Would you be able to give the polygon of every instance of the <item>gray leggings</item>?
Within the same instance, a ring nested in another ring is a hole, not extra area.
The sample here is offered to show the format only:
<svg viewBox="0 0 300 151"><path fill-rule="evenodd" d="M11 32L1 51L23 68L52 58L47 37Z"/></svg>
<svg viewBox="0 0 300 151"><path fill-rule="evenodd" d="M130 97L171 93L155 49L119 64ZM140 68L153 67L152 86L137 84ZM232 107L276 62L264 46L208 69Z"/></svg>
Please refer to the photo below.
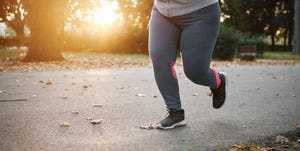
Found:
<svg viewBox="0 0 300 151"><path fill-rule="evenodd" d="M180 50L182 57L184 71L186 76L193 82L197 84L207 86L212 89L216 88L218 84L217 73L214 69L210 68L210 63L212 54L219 31L220 21L220 8L218 3L217 3L186 15L173 17L166 17L159 13L157 9L154 7L151 14L149 29L149 51L153 66L155 78L158 87L168 109L180 109L181 105L178 82L174 68L174 66L177 56L178 51Z"/></svg>

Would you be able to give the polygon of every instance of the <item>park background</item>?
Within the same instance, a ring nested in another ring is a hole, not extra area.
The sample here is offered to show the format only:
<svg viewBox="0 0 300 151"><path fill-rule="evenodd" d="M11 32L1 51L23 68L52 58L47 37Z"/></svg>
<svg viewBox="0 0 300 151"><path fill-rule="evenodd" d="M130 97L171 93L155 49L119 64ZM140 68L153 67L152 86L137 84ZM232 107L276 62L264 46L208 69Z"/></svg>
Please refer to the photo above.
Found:
<svg viewBox="0 0 300 151"><path fill-rule="evenodd" d="M2 54L0 59L14 58L24 61L58 61L67 58L64 52L79 53L100 53L129 54L148 54L148 24L153 5L153 1L145 0L62 0L58 1L46 0L35 1L29 0L4 0L0 2L0 47ZM245 1L235 0L220 0L220 4L222 11L220 34L213 55L213 59L218 60L232 60L237 57L244 46L255 49L256 56L260 58L267 57L269 52L281 52L274 54L278 56L288 55L288 58L297 59L299 55L291 55L294 54L299 54L299 1L295 0L249 0Z"/></svg>
<svg viewBox="0 0 300 151"><path fill-rule="evenodd" d="M57 150L65 147L78 150L78 146L87 147L86 142L93 144L95 148L126 147L127 141L120 141L116 144L103 144L102 138L114 142L113 136L121 140L123 135L127 135L123 127L131 134L139 134L125 140L147 138L151 133L152 138L161 138L160 136L177 139L168 134L159 132L144 132L138 131L134 124L140 123L131 119L131 123L123 122L123 113L140 111L134 106L126 105L134 102L141 105L139 109L143 109L147 103L151 104L146 109L156 108L162 104L151 99L159 98L155 90L150 68L139 68L139 66L150 66L148 54L148 24L153 3L151 0L0 0L0 58L1 88L0 93L1 103L1 121L0 146L9 149L31 150L52 149L47 143L67 142L62 146L58 145ZM294 143L299 149L299 119L299 112L297 106L299 94L298 83L300 58L299 51L299 18L299 0L221 0L220 4L222 11L221 26L219 35L213 56L212 66L218 66L232 75L234 79L231 83L235 89L232 107L227 105L221 115L211 111L198 121L204 122L203 128L192 127L186 131L179 129L176 134L184 134L189 141L184 142L196 143L195 149L204 147L198 144L215 148L220 145L226 145L247 140L265 141L265 137L276 135L286 129L293 129L296 125L298 130L297 137L289 137L288 141L283 137L272 137L267 146L274 146L266 149L293 147ZM106 117L103 127L86 127L85 119L76 121L74 116L68 117L73 109L82 116L101 113L101 117ZM187 98L202 97L205 101L204 90L195 93L193 87L188 85L185 93ZM233 146L238 150L261 150L261 148L251 144L237 144ZM56 129L62 120L71 121L71 129ZM141 140L146 147L160 147L162 140L150 140L150 145ZM210 119L216 116L224 116L233 120L215 123ZM104 104L103 111L94 110L89 107L100 102ZM197 107L202 107L206 112L207 106L195 101L201 105L189 104L198 108L197 114L203 112ZM116 95L121 92L121 97L129 98L123 100L121 106ZM185 83L183 70L178 72L180 80ZM82 135L88 141L79 143L73 140L82 140ZM249 114L239 120L239 113ZM236 125L240 133L232 129L231 125ZM209 127L220 129L206 132ZM262 116L270 120L264 121L260 113L267 113ZM242 53L246 54L246 61L242 60ZM232 135L245 137L230 139ZM206 134L207 142L200 134ZM267 102L272 102L266 106L260 107ZM152 114L146 110L142 114ZM18 101L19 96L26 98ZM153 117L161 111L155 111ZM142 119L147 124L149 119ZM87 149L94 147L89 144ZM263 131L271 135L264 135ZM23 133L27 139L22 138ZM257 95L257 100L252 98ZM233 108L239 105L239 109ZM116 117L122 117L119 121ZM226 144L223 140L229 140ZM154 145L157 141L160 145ZM83 101L86 106L82 107ZM30 144L31 139L34 143Z"/></svg>

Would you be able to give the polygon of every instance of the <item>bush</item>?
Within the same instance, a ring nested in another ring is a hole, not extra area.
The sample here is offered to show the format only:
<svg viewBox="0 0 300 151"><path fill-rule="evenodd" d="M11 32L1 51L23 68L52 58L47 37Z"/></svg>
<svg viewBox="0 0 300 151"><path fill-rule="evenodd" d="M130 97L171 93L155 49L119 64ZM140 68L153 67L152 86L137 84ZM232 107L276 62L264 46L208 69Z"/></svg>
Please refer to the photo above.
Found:
<svg viewBox="0 0 300 151"><path fill-rule="evenodd" d="M247 45L255 45L256 47L257 52L258 56L262 56L262 55L264 51L267 47L267 45L264 41L265 37L264 35L253 35L249 33L241 32L230 27L223 25L221 25L219 36L217 40L215 49L213 55L213 59L224 60L233 60L234 57L240 46Z"/></svg>
<svg viewBox="0 0 300 151"><path fill-rule="evenodd" d="M232 60L234 57L234 55L238 47L239 41L237 33L237 31L230 27L229 27L222 25L220 29L220 31L219 36L217 40L215 49L213 55L213 59L226 60Z"/></svg>
<svg viewBox="0 0 300 151"><path fill-rule="evenodd" d="M257 55L262 57L263 53L266 49L267 48L267 44L264 42L265 36L263 35L253 35L249 33L247 33L237 32L237 34L239 38L239 46L248 45L255 45L256 47Z"/></svg>

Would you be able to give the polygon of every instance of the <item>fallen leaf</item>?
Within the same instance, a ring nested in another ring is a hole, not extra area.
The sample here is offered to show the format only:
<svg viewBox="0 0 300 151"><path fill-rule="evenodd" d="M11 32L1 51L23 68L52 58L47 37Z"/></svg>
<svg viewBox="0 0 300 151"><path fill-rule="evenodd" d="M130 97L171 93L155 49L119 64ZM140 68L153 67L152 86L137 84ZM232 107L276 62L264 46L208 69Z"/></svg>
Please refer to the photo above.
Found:
<svg viewBox="0 0 300 151"><path fill-rule="evenodd" d="M44 83L44 81L40 80L39 83Z"/></svg>
<svg viewBox="0 0 300 151"><path fill-rule="evenodd" d="M103 120L101 119L95 119L89 122L92 124L96 124L94 125L98 124L101 124Z"/></svg>
<svg viewBox="0 0 300 151"><path fill-rule="evenodd" d="M94 104L93 107L102 107L104 105L100 104Z"/></svg>
<svg viewBox="0 0 300 151"><path fill-rule="evenodd" d="M87 117L86 120L92 120L92 117Z"/></svg>
<svg viewBox="0 0 300 151"><path fill-rule="evenodd" d="M79 111L73 111L70 113L75 114L79 114Z"/></svg>
<svg viewBox="0 0 300 151"><path fill-rule="evenodd" d="M275 142L278 143L285 144L289 143L289 139L284 136L280 135L279 134L276 138Z"/></svg>
<svg viewBox="0 0 300 151"><path fill-rule="evenodd" d="M63 127L70 127L70 123L66 122L62 122L58 124L60 125L58 126Z"/></svg>
<svg viewBox="0 0 300 151"><path fill-rule="evenodd" d="M45 84L47 85L51 85L52 83L53 82L49 81Z"/></svg>
<svg viewBox="0 0 300 151"><path fill-rule="evenodd" d="M151 124L149 125L145 125L147 126L141 125L140 124L139 128L144 129L150 130L153 129L157 129L157 125Z"/></svg>
<svg viewBox="0 0 300 151"><path fill-rule="evenodd" d="M271 147L264 147L266 148L261 148L260 151L273 151L273 148Z"/></svg>
<svg viewBox="0 0 300 151"><path fill-rule="evenodd" d="M240 149L242 148L242 146L238 144L234 144L236 145L233 145L233 147Z"/></svg>
<svg viewBox="0 0 300 151"><path fill-rule="evenodd" d="M158 98L158 96L154 95L155 96L151 96L154 98Z"/></svg>
<svg viewBox="0 0 300 151"><path fill-rule="evenodd" d="M198 96L200 94L196 92L195 92L191 94L194 96Z"/></svg>
<svg viewBox="0 0 300 151"><path fill-rule="evenodd" d="M86 84L82 85L83 88L87 89L89 86Z"/></svg>
<svg viewBox="0 0 300 151"><path fill-rule="evenodd" d="M142 97L146 97L146 95L144 94L135 94L135 96Z"/></svg>

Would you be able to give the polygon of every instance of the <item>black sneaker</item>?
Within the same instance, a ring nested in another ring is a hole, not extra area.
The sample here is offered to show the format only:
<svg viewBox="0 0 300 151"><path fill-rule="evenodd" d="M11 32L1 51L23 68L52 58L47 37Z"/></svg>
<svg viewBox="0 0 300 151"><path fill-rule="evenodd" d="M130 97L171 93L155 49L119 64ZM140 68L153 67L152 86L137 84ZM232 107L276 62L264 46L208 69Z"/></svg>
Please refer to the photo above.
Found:
<svg viewBox="0 0 300 151"><path fill-rule="evenodd" d="M225 103L226 97L226 93L227 79L226 74L222 72L221 72L219 73L218 73L220 77L221 81L221 83L219 87L220 88L215 89L211 89L211 90L213 94L213 108L217 109L221 108L224 103Z"/></svg>
<svg viewBox="0 0 300 151"><path fill-rule="evenodd" d="M184 115L184 110L182 109L178 110L168 110L168 113L166 118L161 121L157 124L157 127L161 129L171 129L176 127L177 126L182 126L186 125L186 123Z"/></svg>

